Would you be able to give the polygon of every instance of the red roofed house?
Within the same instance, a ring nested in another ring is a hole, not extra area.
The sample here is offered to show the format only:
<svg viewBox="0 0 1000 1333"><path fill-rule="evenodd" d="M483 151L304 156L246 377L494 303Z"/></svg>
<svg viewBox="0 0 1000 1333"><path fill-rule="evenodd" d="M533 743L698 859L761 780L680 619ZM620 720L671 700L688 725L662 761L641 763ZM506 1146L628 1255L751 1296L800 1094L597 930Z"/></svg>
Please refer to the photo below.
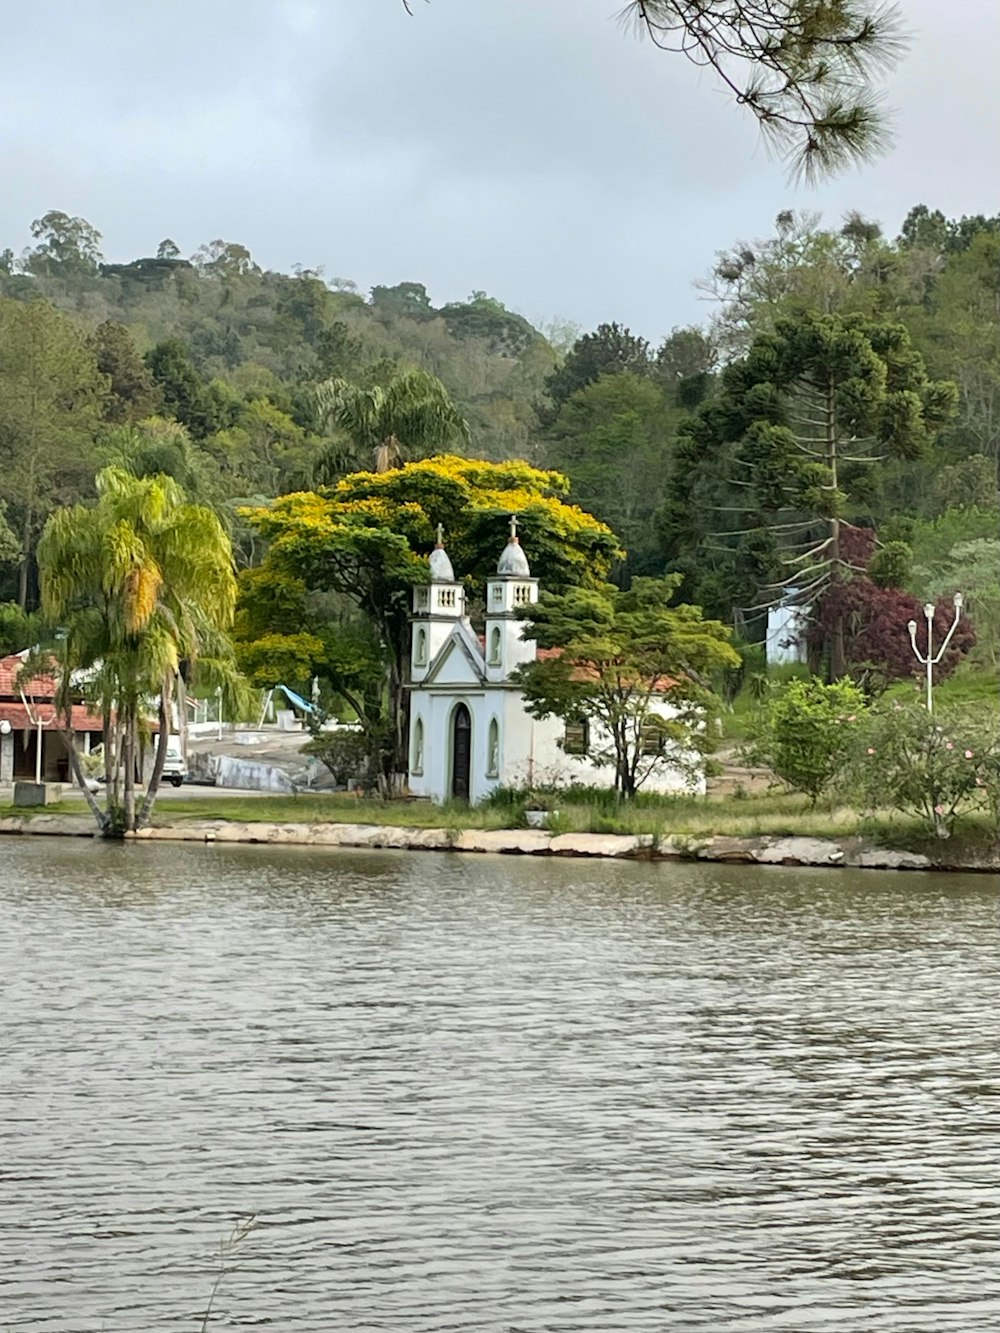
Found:
<svg viewBox="0 0 1000 1333"><path fill-rule="evenodd" d="M71 781L68 755L55 708L56 680L49 675L39 675L19 685L19 678L24 666L25 653L0 658L0 785L6 785L18 779L63 782ZM80 703L72 705L72 724L79 749L85 753L102 741L102 719Z"/></svg>

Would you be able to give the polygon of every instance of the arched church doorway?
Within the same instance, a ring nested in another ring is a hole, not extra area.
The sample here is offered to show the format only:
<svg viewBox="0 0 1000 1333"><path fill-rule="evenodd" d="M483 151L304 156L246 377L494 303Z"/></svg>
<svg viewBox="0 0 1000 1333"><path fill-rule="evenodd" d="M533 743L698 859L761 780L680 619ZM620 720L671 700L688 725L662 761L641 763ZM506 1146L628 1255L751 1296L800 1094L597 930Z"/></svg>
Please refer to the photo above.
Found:
<svg viewBox="0 0 1000 1333"><path fill-rule="evenodd" d="M465 704L458 704L453 715L452 738L452 796L458 799L468 800L470 795L471 738L471 716Z"/></svg>

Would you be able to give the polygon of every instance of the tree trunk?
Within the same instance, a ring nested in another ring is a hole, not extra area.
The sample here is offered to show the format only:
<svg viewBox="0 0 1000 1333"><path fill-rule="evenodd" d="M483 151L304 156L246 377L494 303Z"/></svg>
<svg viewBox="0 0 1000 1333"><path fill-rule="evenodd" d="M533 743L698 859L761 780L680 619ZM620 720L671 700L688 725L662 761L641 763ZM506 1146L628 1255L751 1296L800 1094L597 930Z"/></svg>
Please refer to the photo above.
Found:
<svg viewBox="0 0 1000 1333"><path fill-rule="evenodd" d="M76 748L75 735L71 729L61 728L60 733L68 753L70 767L77 785L82 789L84 796L101 832L105 832L108 825L108 818L93 793L87 785L80 761L79 753Z"/></svg>
<svg viewBox="0 0 1000 1333"><path fill-rule="evenodd" d="M153 766L145 796L136 821L136 828L140 829L146 826L150 819L161 781L169 735L171 678L168 674L164 679L161 691L159 711L159 728Z"/></svg>
<svg viewBox="0 0 1000 1333"><path fill-rule="evenodd" d="M826 427L826 461L830 471L832 489L836 491L838 482L837 469L838 460L835 386L832 374L828 382L825 407ZM832 631L829 655L829 675L831 681L837 681L846 675L846 659L843 614L838 612ZM840 519L835 516L830 519L830 535L828 553L830 564L830 584L833 588L843 577L840 548Z"/></svg>
<svg viewBox="0 0 1000 1333"><path fill-rule="evenodd" d="M130 709L126 724L123 746L124 828L128 833L135 830L135 779L137 715L136 710Z"/></svg>
<svg viewBox="0 0 1000 1333"><path fill-rule="evenodd" d="M18 603L21 610L25 612L27 608L29 575L31 558L31 531L33 512L30 502L25 513L22 531L22 541L23 555L19 570Z"/></svg>
<svg viewBox="0 0 1000 1333"><path fill-rule="evenodd" d="M177 733L180 743L181 753L186 764L188 756L187 686L183 671L179 670L176 678L175 685L177 690L175 701L177 721Z"/></svg>

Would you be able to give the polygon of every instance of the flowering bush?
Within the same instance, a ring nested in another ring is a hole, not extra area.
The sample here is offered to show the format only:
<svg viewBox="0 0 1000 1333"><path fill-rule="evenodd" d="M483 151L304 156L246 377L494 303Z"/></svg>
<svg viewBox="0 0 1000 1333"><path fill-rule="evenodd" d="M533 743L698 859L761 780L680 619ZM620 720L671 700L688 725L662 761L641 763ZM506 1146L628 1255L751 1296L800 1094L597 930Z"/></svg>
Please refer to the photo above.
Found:
<svg viewBox="0 0 1000 1333"><path fill-rule="evenodd" d="M977 809L992 810L996 819L1000 797L1000 747L995 716L949 710L931 715L919 704L884 703L868 712L857 734L855 752L847 770L851 783L868 809L886 808L916 815L937 837L949 837L959 814Z"/></svg>
<svg viewBox="0 0 1000 1333"><path fill-rule="evenodd" d="M761 730L750 750L751 761L767 765L789 786L808 795L814 803L839 772L855 748L854 735L866 708L863 692L847 679L827 685L816 679L791 681L770 699Z"/></svg>

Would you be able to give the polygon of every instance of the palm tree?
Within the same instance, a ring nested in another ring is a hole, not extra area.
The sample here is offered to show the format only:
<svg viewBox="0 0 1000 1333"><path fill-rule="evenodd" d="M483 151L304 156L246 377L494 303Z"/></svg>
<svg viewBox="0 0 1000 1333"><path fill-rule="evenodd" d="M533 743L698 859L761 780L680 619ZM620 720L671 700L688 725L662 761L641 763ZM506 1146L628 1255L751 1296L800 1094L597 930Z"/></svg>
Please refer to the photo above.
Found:
<svg viewBox="0 0 1000 1333"><path fill-rule="evenodd" d="M58 665L58 697L74 776L82 779L68 714L73 694L81 691L103 715L107 810L88 792L88 800L103 832L111 834L135 830L148 822L160 783L170 729L172 691L181 659L192 664L205 684L221 686L233 707L239 706L242 682L236 670L227 631L232 622L236 591L230 540L213 510L186 502L182 489L168 476L139 478L112 466L97 474L97 504L67 506L51 514L38 546L43 611L51 624L60 626L54 650ZM159 731L151 777L140 810L136 809L135 773L149 701L159 696Z"/></svg>
<svg viewBox="0 0 1000 1333"><path fill-rule="evenodd" d="M335 377L315 387L318 415L324 426L337 428L346 438L348 459L356 466L369 466L378 473L387 471L409 458L422 456L469 438L469 427L439 379L423 370L397 372L385 385L366 388ZM328 475L344 470L345 450L332 447L320 464Z"/></svg>

